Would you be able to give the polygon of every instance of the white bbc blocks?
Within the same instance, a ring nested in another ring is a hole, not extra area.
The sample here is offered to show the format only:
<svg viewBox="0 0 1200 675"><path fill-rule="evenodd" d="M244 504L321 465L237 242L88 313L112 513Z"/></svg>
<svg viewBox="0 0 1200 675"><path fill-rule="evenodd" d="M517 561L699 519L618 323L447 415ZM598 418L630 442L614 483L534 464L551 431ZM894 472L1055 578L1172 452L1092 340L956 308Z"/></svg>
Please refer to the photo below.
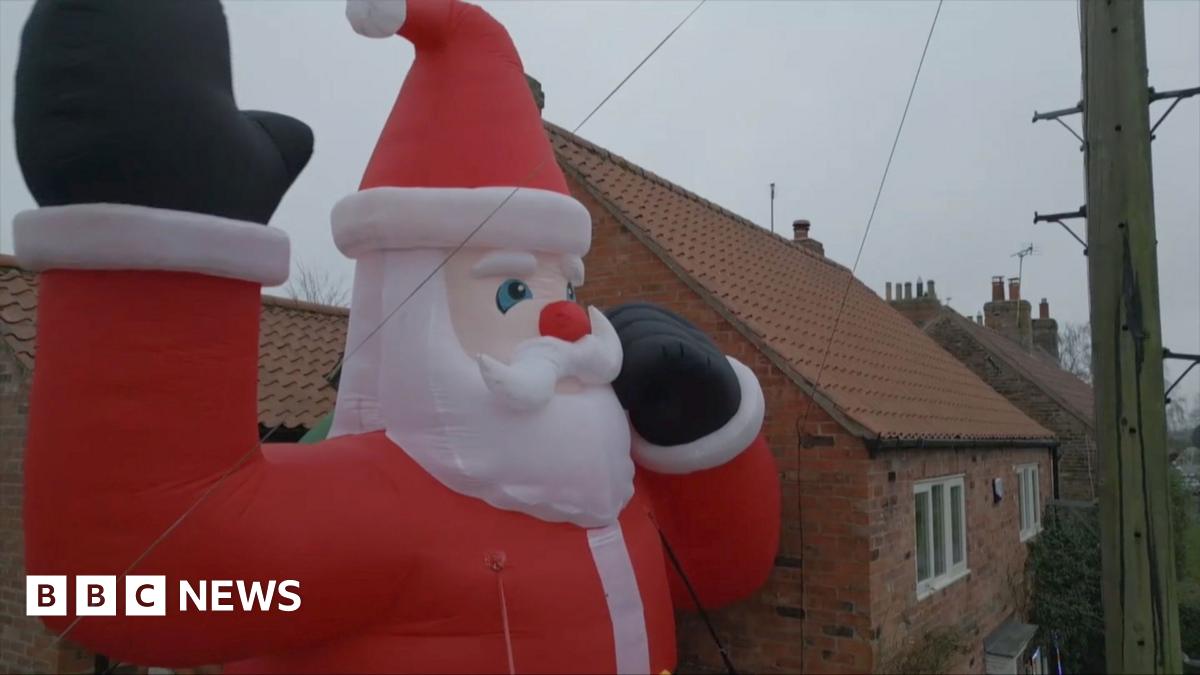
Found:
<svg viewBox="0 0 1200 675"><path fill-rule="evenodd" d="M76 575L74 579L74 616L116 616L118 607L117 577L112 575ZM26 607L28 616L67 616L70 599L68 595L68 578L64 575L28 575L26 579ZM157 575L130 575L125 578L125 615L142 616L166 616L166 577Z"/></svg>

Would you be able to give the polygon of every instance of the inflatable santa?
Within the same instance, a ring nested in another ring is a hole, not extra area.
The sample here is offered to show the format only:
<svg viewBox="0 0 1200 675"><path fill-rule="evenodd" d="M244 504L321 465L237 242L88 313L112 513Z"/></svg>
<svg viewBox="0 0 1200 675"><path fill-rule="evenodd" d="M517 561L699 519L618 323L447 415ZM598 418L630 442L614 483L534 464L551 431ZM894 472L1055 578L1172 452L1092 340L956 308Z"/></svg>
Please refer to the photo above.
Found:
<svg viewBox="0 0 1200 675"><path fill-rule="evenodd" d="M660 672L676 665L673 610L694 608L679 569L704 606L720 606L748 595L766 579L776 550L779 508L775 466L760 436L765 401L754 375L686 321L662 309L638 303L603 312L574 303L591 237L589 213L566 189L508 34L487 12L458 0L352 3L346 12L356 31L375 38L397 34L414 44L416 57L357 191L333 208L334 241L356 264L346 358L329 440L309 446L260 444L256 434L256 367L261 286L284 282L289 265L287 236L263 225L312 152L308 127L284 115L239 111L233 101L225 21L216 1L40 0L25 27L17 76L16 139L24 176L40 207L15 219L16 255L40 273L39 339L26 458L26 557L29 574L166 576L165 616L131 616L123 594L114 615L46 617L50 629L120 661L171 666L223 662L227 672ZM200 612L177 596L177 581L299 581L297 605Z"/></svg>

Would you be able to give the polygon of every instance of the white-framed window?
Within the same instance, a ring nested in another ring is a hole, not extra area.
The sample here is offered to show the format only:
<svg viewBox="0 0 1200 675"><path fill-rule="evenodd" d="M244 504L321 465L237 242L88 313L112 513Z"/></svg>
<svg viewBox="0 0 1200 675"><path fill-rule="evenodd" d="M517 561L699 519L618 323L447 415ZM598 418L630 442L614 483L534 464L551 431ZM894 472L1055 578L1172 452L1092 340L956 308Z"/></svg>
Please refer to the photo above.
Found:
<svg viewBox="0 0 1200 675"><path fill-rule="evenodd" d="M1025 541L1039 533L1041 529L1041 515L1042 517L1040 494L1039 469L1038 464L1027 464L1016 467L1016 473L1019 487L1018 498L1020 533L1020 540Z"/></svg>
<svg viewBox="0 0 1200 675"><path fill-rule="evenodd" d="M914 486L915 540L914 555L917 571L917 597L921 598L967 574L966 500L963 476L958 475L916 482Z"/></svg>

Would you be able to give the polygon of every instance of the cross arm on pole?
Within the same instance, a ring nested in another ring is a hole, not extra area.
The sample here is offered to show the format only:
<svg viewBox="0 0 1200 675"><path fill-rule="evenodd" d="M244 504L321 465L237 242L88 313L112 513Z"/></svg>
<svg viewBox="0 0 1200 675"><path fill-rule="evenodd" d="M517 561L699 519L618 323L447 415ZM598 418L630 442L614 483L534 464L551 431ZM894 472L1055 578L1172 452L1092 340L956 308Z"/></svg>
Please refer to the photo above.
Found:
<svg viewBox="0 0 1200 675"><path fill-rule="evenodd" d="M1166 390L1165 395L1165 403L1169 404L1171 401L1170 394L1188 374L1194 368L1200 363L1200 354L1185 354L1173 352L1169 349L1163 348L1163 359L1170 359L1192 361L1187 367Z"/></svg>
<svg viewBox="0 0 1200 675"><path fill-rule="evenodd" d="M1058 224L1082 246L1085 257L1088 251L1087 243L1070 228L1067 224L1062 221L1065 219L1086 218L1086 206L1081 206L1078 210L1070 212L1065 212L1045 214L1040 214L1035 211L1034 223L1045 222L1053 222Z"/></svg>
<svg viewBox="0 0 1200 675"><path fill-rule="evenodd" d="M1150 88L1149 100L1152 102L1158 100L1173 99L1171 104L1167 109L1152 126L1150 130L1151 140L1155 139L1154 132L1181 101L1185 99L1200 94L1200 87L1183 89L1160 92L1156 92L1154 88Z"/></svg>

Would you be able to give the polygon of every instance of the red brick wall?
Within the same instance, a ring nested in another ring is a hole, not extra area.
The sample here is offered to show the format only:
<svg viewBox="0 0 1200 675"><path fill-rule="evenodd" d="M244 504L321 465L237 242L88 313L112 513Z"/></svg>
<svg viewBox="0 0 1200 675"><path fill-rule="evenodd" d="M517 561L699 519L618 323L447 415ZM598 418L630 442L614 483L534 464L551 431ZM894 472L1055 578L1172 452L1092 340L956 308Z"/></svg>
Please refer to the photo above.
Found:
<svg viewBox="0 0 1200 675"><path fill-rule="evenodd" d="M931 628L956 625L967 633L969 650L950 672L983 672L982 640L1010 615L1023 609L1023 583L1027 546L1020 541L1017 464L1038 463L1043 507L1051 496L1050 450L961 449L882 451L870 471L872 554L878 557L871 567L872 609L879 663L886 663L909 643L916 642ZM915 534L913 491L914 481L957 474L964 475L968 575L918 601L916 593ZM999 503L993 501L992 479L1002 478L1005 494Z"/></svg>
<svg viewBox="0 0 1200 675"><path fill-rule="evenodd" d="M25 615L24 563L23 559L24 545L22 519L23 481L23 451L25 438L30 376L5 345L0 344L0 461L3 471L0 475L0 576L0 672L90 672L92 665L91 656L67 643L55 646L53 638L38 621Z"/></svg>

